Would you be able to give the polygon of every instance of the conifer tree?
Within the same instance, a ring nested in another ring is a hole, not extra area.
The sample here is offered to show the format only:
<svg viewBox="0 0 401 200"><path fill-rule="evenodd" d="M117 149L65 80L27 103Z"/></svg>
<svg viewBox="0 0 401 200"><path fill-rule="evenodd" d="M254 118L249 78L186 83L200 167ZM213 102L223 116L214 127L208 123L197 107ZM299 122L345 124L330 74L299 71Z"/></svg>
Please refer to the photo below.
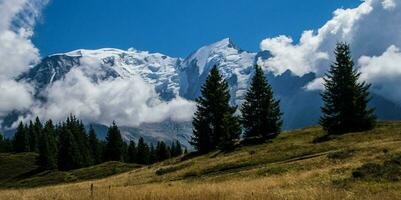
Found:
<svg viewBox="0 0 401 200"><path fill-rule="evenodd" d="M39 136L39 153L38 162L39 166L43 169L49 170L56 169L57 167L57 150L55 136L55 130L53 124L51 120L50 120L45 123L45 126Z"/></svg>
<svg viewBox="0 0 401 200"><path fill-rule="evenodd" d="M33 148L36 138L35 132L34 129L34 125L31 119L29 122L30 123L25 124L25 128L28 136L27 135L28 139L29 149L30 152L35 151L31 148Z"/></svg>
<svg viewBox="0 0 401 200"><path fill-rule="evenodd" d="M101 150L100 143L97 137L96 132L92 125L90 125L89 132L89 137L88 135L89 141L89 148L92 160L94 164L98 164L102 162L101 157Z"/></svg>
<svg viewBox="0 0 401 200"><path fill-rule="evenodd" d="M23 152L28 152L30 151L30 147L28 135L27 130L22 122L20 122L18 127L14 135L13 142L13 148L14 152L18 153Z"/></svg>
<svg viewBox="0 0 401 200"><path fill-rule="evenodd" d="M6 152L5 147L5 139L0 131L0 153L2 153Z"/></svg>
<svg viewBox="0 0 401 200"><path fill-rule="evenodd" d="M139 140L138 139L137 152L137 157L136 159L138 164L147 164L149 159L149 146L145 143L143 138L141 136Z"/></svg>
<svg viewBox="0 0 401 200"><path fill-rule="evenodd" d="M82 167L82 165L81 160L82 160L77 143L70 129L69 130L65 124L64 124L60 131L59 140L58 162L58 168L63 171L75 169Z"/></svg>
<svg viewBox="0 0 401 200"><path fill-rule="evenodd" d="M170 147L169 148L170 155L171 157L175 157L175 150L176 152L175 142L172 142Z"/></svg>
<svg viewBox="0 0 401 200"><path fill-rule="evenodd" d="M38 116L37 118L36 116L35 121L32 125L31 123L29 129L31 130L29 131L30 149L31 152L35 152L39 153L39 138L41 134L43 126Z"/></svg>
<svg viewBox="0 0 401 200"><path fill-rule="evenodd" d="M137 155L137 151L135 142L131 140L128 147L128 162L131 163L136 163L137 161L136 157Z"/></svg>
<svg viewBox="0 0 401 200"><path fill-rule="evenodd" d="M30 120L28 125L27 123L26 126L25 125L27 131L29 144L29 151L32 152L36 152L37 150L37 136L38 138L37 131L35 129L34 123Z"/></svg>
<svg viewBox="0 0 401 200"><path fill-rule="evenodd" d="M241 114L242 112L241 122L244 129L244 137L247 138L255 137L260 138L263 140L270 139L276 136L280 133L282 124L279 100L274 99L273 92L271 87L266 80L264 73L260 66L255 66L255 73L250 86L245 96L245 101L241 107Z"/></svg>
<svg viewBox="0 0 401 200"><path fill-rule="evenodd" d="M149 153L148 162L145 164L152 164L158 162L158 159L156 149L155 149L153 144L150 144Z"/></svg>
<svg viewBox="0 0 401 200"><path fill-rule="evenodd" d="M176 157L182 155L183 152L182 147L179 141L177 139L176 141L172 143L171 148L171 157Z"/></svg>
<svg viewBox="0 0 401 200"><path fill-rule="evenodd" d="M176 142L176 146L175 144L176 148L176 152L175 156L179 156L183 154L183 150L181 144L177 139Z"/></svg>
<svg viewBox="0 0 401 200"><path fill-rule="evenodd" d="M170 153L168 149L166 144L162 141L160 142L158 142L156 150L157 160L158 161L162 161L167 159L170 158Z"/></svg>
<svg viewBox="0 0 401 200"><path fill-rule="evenodd" d="M128 162L128 144L125 142L121 143L123 144L122 151L122 161L124 162Z"/></svg>
<svg viewBox="0 0 401 200"><path fill-rule="evenodd" d="M3 153L8 152L12 152L13 147L12 146L12 142L8 139L3 136L1 132L0 135L0 152Z"/></svg>
<svg viewBox="0 0 401 200"><path fill-rule="evenodd" d="M217 148L224 150L228 150L233 148L235 141L239 139L240 132L239 119L234 115L236 108L229 105L230 98L229 89L227 83L220 74L216 66L214 66L201 89L201 96L197 98L197 109L193 121L193 136L190 142L198 152L206 153Z"/></svg>
<svg viewBox="0 0 401 200"><path fill-rule="evenodd" d="M102 140L99 140L99 143L101 155L101 162L105 162L107 161L106 157L107 159L106 150L106 143L107 145L106 141Z"/></svg>
<svg viewBox="0 0 401 200"><path fill-rule="evenodd" d="M123 157L123 142L120 131L115 122L114 121L110 127L109 127L106 138L106 145L105 149L106 153L106 160L109 161L122 161Z"/></svg>
<svg viewBox="0 0 401 200"><path fill-rule="evenodd" d="M354 64L352 60L349 45L345 43L339 43L335 50L336 62L334 62L324 80L325 91L321 94L325 105L322 108L322 115L320 121L320 123L327 132L329 134L342 134L344 133L368 130L373 128L375 123L374 109L368 108L368 103L371 98L369 92L370 84L358 81L360 74L354 67Z"/></svg>
<svg viewBox="0 0 401 200"><path fill-rule="evenodd" d="M93 164L93 161L90 154L89 141L85 128L82 122L74 116L72 115L71 114L69 118L67 118L66 125L73 135L74 136L77 147L81 155L80 158L79 163L80 167L82 167L89 166Z"/></svg>

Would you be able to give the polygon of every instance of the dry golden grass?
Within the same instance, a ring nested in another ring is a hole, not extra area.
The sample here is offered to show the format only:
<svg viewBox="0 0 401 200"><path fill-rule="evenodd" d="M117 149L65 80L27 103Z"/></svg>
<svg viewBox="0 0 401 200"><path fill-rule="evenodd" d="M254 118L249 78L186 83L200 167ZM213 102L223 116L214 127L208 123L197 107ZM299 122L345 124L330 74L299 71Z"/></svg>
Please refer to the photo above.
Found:
<svg viewBox="0 0 401 200"><path fill-rule="evenodd" d="M401 182L392 182L388 181L374 182L351 179L353 170L367 162L382 162L393 155L401 153L401 123L395 122L382 123L373 131L345 135L331 141L313 145L312 140L323 132L319 127L314 127L283 133L271 143L254 146L243 147L233 152L224 154L217 152L183 161L175 159L104 179L78 183L27 189L18 189L0 190L0 199L64 199L69 200L92 199L128 199L141 200L184 199L193 200L236 199L240 200L279 199L363 199L397 200L401 198ZM91 196L91 184L95 186Z"/></svg>

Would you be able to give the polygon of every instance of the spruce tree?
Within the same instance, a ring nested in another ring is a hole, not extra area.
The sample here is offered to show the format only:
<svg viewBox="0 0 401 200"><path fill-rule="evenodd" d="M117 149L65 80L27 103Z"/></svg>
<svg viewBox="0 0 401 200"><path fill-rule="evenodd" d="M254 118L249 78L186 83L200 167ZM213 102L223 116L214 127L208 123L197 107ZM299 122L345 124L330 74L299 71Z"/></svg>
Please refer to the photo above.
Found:
<svg viewBox="0 0 401 200"><path fill-rule="evenodd" d="M42 125L41 121L40 121L39 117L36 117L35 121L32 125L32 122L30 122L29 129L30 150L31 152L35 152L39 153L39 138L41 134L43 126Z"/></svg>
<svg viewBox="0 0 401 200"><path fill-rule="evenodd" d="M89 143L89 147L91 158L93 162L93 164L97 164L101 163L101 149L99 141L96 134L95 130L92 125L90 125L89 132L89 137L88 135Z"/></svg>
<svg viewBox="0 0 401 200"><path fill-rule="evenodd" d="M155 149L153 144L150 144L149 152L148 161L146 164L152 164L158 162L158 159L156 149Z"/></svg>
<svg viewBox="0 0 401 200"><path fill-rule="evenodd" d="M106 150L106 143L107 145L106 141L102 140L99 140L99 143L101 155L101 163L104 162L108 161L107 160L106 157L107 159Z"/></svg>
<svg viewBox="0 0 401 200"><path fill-rule="evenodd" d="M324 102L320 123L327 132L329 134L341 134L349 132L354 132L368 130L373 128L375 123L374 109L368 108L368 103L371 98L369 92L370 84L358 81L360 74L354 67L354 64L352 60L349 45L345 43L339 43L335 50L336 62L331 67L328 73L324 79L325 90L322 94L322 98Z"/></svg>
<svg viewBox="0 0 401 200"><path fill-rule="evenodd" d="M172 142L170 147L169 148L170 155L171 157L175 157L175 150L176 152L175 142Z"/></svg>
<svg viewBox="0 0 401 200"><path fill-rule="evenodd" d="M69 130L65 124L64 124L60 131L59 140L58 162L58 166L59 170L65 171L75 169L82 167L81 160L82 162L81 154L80 154L78 145L70 129Z"/></svg>
<svg viewBox="0 0 401 200"><path fill-rule="evenodd" d="M224 150L228 150L233 148L235 141L239 139L240 133L239 119L234 115L236 108L229 105L230 98L229 89L227 83L220 74L216 66L214 66L201 89L201 96L196 99L197 107L193 121L193 136L190 142L199 153L206 153L217 148Z"/></svg>
<svg viewBox="0 0 401 200"><path fill-rule="evenodd" d="M122 151L122 161L127 163L129 158L128 157L128 144L125 142L121 143L123 144Z"/></svg>
<svg viewBox="0 0 401 200"><path fill-rule="evenodd" d="M39 153L38 162L39 166L43 169L48 170L56 169L57 167L57 152L55 136L55 130L53 124L51 120L47 121L44 128L39 136Z"/></svg>
<svg viewBox="0 0 401 200"><path fill-rule="evenodd" d="M106 150L105 148L106 154L106 160L109 161L122 161L123 157L123 142L120 131L115 122L113 122L111 126L108 129L107 135L106 138Z"/></svg>
<svg viewBox="0 0 401 200"><path fill-rule="evenodd" d="M6 152L5 147L5 139L0 131L0 153L2 153Z"/></svg>
<svg viewBox="0 0 401 200"><path fill-rule="evenodd" d="M0 153L11 152L13 151L12 143L9 139L4 137L2 133L0 133Z"/></svg>
<svg viewBox="0 0 401 200"><path fill-rule="evenodd" d="M147 164L149 159L149 146L145 143L143 138L141 136L139 140L138 139L137 152L137 157L136 159L138 164Z"/></svg>
<svg viewBox="0 0 401 200"><path fill-rule="evenodd" d="M180 142L177 139L176 141L172 143L171 148L171 157L176 157L182 155L183 152L182 149Z"/></svg>
<svg viewBox="0 0 401 200"><path fill-rule="evenodd" d="M70 115L67 119L65 124L67 129L69 129L73 135L74 136L77 147L81 155L79 158L79 166L82 167L91 166L89 165L93 164L93 160L91 158L89 146L89 139L84 126L82 122L74 116Z"/></svg>
<svg viewBox="0 0 401 200"><path fill-rule="evenodd" d="M176 149L175 152L175 156L179 156L183 154L182 146L181 145L179 141L177 139L176 141L176 146L175 144Z"/></svg>
<svg viewBox="0 0 401 200"><path fill-rule="evenodd" d="M16 131L14 135L13 142L13 148L14 152L18 153L23 152L28 152L30 151L30 147L28 135L27 130L22 122L20 122Z"/></svg>
<svg viewBox="0 0 401 200"><path fill-rule="evenodd" d="M279 134L281 130L282 122L281 118L282 114L280 111L280 102L274 98L272 89L266 80L264 73L261 67L255 65L255 73L252 80L250 87L247 92L245 96L245 100L241 107L241 111L242 115L241 120L242 126L244 130L244 138L259 138L263 141L267 139L271 139Z"/></svg>
<svg viewBox="0 0 401 200"><path fill-rule="evenodd" d="M128 162L131 163L136 163L137 161L137 151L135 142L131 140L128 147Z"/></svg>
<svg viewBox="0 0 401 200"><path fill-rule="evenodd" d="M166 144L162 141L160 142L158 142L156 150L157 160L158 161L162 161L167 159L170 158L170 153L168 149Z"/></svg>

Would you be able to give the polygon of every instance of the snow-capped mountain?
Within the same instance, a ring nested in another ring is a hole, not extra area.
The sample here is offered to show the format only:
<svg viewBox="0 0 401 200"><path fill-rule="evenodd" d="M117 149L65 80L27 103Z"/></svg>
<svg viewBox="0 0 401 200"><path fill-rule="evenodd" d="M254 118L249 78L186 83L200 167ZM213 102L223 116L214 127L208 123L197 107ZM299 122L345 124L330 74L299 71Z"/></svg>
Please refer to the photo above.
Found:
<svg viewBox="0 0 401 200"><path fill-rule="evenodd" d="M188 99L192 100L199 96L200 92L200 88L206 79L211 68L215 65L217 65L220 71L229 83L233 103L239 103L243 96L248 86L250 77L255 60L257 54L244 51L237 47L228 37L218 42L201 48L185 59L179 68L180 78L180 95Z"/></svg>
<svg viewBox="0 0 401 200"><path fill-rule="evenodd" d="M96 82L110 78L117 78L115 77L128 78L134 76L139 76L148 83L154 85L156 90L160 95L163 100L169 100L179 94L179 79L176 68L180 65L182 59L176 58L172 58L159 53L150 53L146 51L138 51L131 48L127 51L116 49L107 48L95 50L77 50L70 52L51 55L43 59L43 61L28 72L23 75L19 78L31 83L40 91L54 82L61 79L74 67L80 68L86 75Z"/></svg>
<svg viewBox="0 0 401 200"><path fill-rule="evenodd" d="M184 59L180 58L173 58L162 54L130 49L126 51L117 49L79 50L66 53L56 54L47 57L29 71L21 75L18 80L28 82L36 88L38 98L40 98L41 92L58 80L62 80L71 69L78 68L95 83L119 77L123 79L139 76L147 83L154 87L161 100L168 102L175 97L180 96L190 100L196 99L200 94L200 89L213 65L216 65L229 84L232 104L240 105L254 71L253 67L258 59L269 59L270 53L264 51L256 53L244 51L227 38L213 44L202 47ZM284 114L284 129L292 129L317 124L320 114L321 99L318 91L306 91L304 86L316 78L312 72L301 77L294 75L290 70L280 75L275 75L268 70L264 68L267 79L272 86L276 96L281 102L281 109ZM165 140L169 141L177 139L187 146L192 130L190 122L176 122L168 120L160 123L144 123L137 127L122 127L122 131L126 139L136 139L142 136L149 141ZM380 119L397 119L401 111L401 107L375 94L371 104L377 108L377 113ZM104 126L98 130L105 131Z"/></svg>

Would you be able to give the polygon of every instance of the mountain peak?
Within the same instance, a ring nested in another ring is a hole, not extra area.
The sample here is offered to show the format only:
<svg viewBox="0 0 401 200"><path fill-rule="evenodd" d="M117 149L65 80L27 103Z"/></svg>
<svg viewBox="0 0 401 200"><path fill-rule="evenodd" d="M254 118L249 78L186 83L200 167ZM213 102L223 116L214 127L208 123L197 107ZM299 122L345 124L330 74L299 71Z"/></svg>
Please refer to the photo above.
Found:
<svg viewBox="0 0 401 200"><path fill-rule="evenodd" d="M230 38L225 38L219 41L214 43L214 44L218 44L224 46L229 45L233 42L232 41Z"/></svg>
<svg viewBox="0 0 401 200"><path fill-rule="evenodd" d="M238 46L233 43L233 41L229 38L225 38L221 40L210 45L209 46L209 47L216 48L233 48L239 50L241 50Z"/></svg>

